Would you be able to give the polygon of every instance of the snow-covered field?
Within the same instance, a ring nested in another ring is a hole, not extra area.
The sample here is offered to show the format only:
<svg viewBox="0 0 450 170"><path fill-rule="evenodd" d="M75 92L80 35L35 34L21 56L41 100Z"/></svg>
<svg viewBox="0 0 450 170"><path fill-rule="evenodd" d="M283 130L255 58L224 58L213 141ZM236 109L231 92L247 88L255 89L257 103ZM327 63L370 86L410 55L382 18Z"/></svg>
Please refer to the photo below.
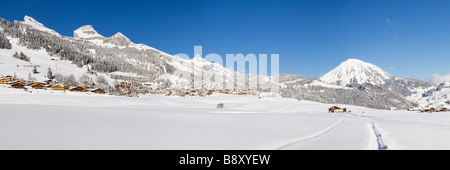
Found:
<svg viewBox="0 0 450 170"><path fill-rule="evenodd" d="M221 150L234 149L256 150L265 149L271 150L282 149L423 149L450 149L450 111L430 114L414 112L377 110L353 106L341 106L353 111L350 113L328 113L327 109L332 105L281 98L271 98L259 99L254 96L215 95L205 98L197 97L187 98L150 95L133 98L78 93L35 90L31 93L9 88L5 85L0 85L0 149L183 149L217 149ZM216 109L217 104L224 102L225 109Z"/></svg>

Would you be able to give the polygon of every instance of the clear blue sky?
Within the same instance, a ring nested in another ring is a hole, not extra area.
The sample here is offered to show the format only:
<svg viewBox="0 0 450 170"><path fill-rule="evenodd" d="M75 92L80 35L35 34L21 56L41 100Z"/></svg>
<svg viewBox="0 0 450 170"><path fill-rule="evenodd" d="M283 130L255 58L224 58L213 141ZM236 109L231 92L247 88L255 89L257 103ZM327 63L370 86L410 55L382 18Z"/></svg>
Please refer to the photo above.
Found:
<svg viewBox="0 0 450 170"><path fill-rule="evenodd" d="M203 45L203 55L210 53L217 53L223 56L228 53L280 54L280 72L296 74L307 77L316 77L326 73L348 58L357 58L377 65L394 75L405 78L410 77L424 80L433 73L443 75L450 72L450 1L446 0L309 0L301 1L276 0L272 1L256 0L190 0L175 0L110 1L80 0L72 1L40 0L13 0L1 2L2 8L0 16L10 21L23 19L24 15L28 15L65 36L73 36L73 31L84 25L92 25L102 35L111 36L120 31L136 43L143 43L171 54L184 53L193 55L194 45Z"/></svg>

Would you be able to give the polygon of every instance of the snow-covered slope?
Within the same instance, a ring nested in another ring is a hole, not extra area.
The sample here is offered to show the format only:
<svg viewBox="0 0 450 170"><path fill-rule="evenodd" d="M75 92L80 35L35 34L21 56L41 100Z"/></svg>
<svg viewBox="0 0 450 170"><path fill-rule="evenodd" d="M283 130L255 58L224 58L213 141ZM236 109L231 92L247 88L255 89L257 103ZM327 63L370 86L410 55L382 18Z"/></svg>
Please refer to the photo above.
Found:
<svg viewBox="0 0 450 170"><path fill-rule="evenodd" d="M18 45L18 39L14 39L10 40L12 45L12 49L0 49L0 75L16 75L18 79L24 80L28 80L29 74L38 81L42 82L49 79L47 76L48 68L52 70L53 75L58 74L65 76L73 75L77 78L85 74L87 69L86 66L81 68L76 65L71 63L70 61L60 60L57 57L51 56L43 49L39 50L35 50L29 49L23 46ZM12 57L15 52L21 52L30 58L30 62L25 61L17 59ZM103 73L98 73L98 75L101 75L107 79L111 85L113 81L107 74ZM33 67L37 68L38 73L34 74L32 72ZM95 80L96 76L92 75L87 75Z"/></svg>
<svg viewBox="0 0 450 170"><path fill-rule="evenodd" d="M431 114L415 112L379 110L355 106L339 105L353 111L349 113L328 113L328 108L333 105L282 98L268 98L260 99L254 96L216 95L204 98L197 97L193 98L167 97L163 95L147 95L136 98L130 98L71 92L60 92L30 89L34 93L27 93L22 90L12 89L0 84L0 128L0 149L182 149L210 149L215 150L220 149L231 150L235 149L256 150L334 149L367 150L388 149L450 149L450 114L444 112ZM218 103L225 103L225 109L216 109Z"/></svg>
<svg viewBox="0 0 450 170"><path fill-rule="evenodd" d="M416 101L420 106L424 108L428 108L432 107L440 109L441 108L450 108L450 83L443 83L438 86L431 89L421 94L421 96L417 98L411 99Z"/></svg>
<svg viewBox="0 0 450 170"><path fill-rule="evenodd" d="M40 53L47 53L48 58L52 57L56 60L69 62L86 71L88 67L92 71L103 73L122 72L139 75L139 79L143 78L143 81L149 82L161 80L169 80L178 88L197 88L210 87L225 88L224 83L231 89L235 88L227 85L236 85L240 88L246 88L243 82L234 83L235 77L246 77L242 74L237 74L233 71L226 68L219 64L209 62L199 57L192 59L182 58L168 54L143 44L135 44L120 32L108 38L103 36L96 31L93 26L89 25L84 26L74 31L74 37L57 37L53 36L47 32L39 29L23 29L23 24L15 26L3 19L0 25L3 33L7 30L6 35L12 40L17 40L14 46L27 49L33 51L45 50ZM265 84L270 79L266 78L260 78L260 85ZM247 75L251 79L256 80L257 75ZM9 52L7 56L15 52L14 49ZM12 71L2 74L12 74ZM124 77L129 80L134 78ZM219 79L223 81L211 81ZM195 77L195 81L190 80ZM193 72L196 76L192 76ZM15 50L19 52L22 50Z"/></svg>
<svg viewBox="0 0 450 170"><path fill-rule="evenodd" d="M349 59L342 63L337 67L328 73L320 77L319 80L326 83L336 85L344 86L348 84L362 84L367 83L375 85L382 85L386 84L385 80L394 78L394 77L377 66L373 65L374 64L367 63L357 59Z"/></svg>

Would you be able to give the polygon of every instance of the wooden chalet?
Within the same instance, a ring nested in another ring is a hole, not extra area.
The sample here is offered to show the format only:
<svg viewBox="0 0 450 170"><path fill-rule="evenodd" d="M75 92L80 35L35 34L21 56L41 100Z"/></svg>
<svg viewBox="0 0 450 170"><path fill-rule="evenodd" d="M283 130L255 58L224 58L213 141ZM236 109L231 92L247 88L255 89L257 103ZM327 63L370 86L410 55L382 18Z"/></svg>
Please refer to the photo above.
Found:
<svg viewBox="0 0 450 170"><path fill-rule="evenodd" d="M58 85L54 85L56 86L52 86L52 90L65 90L64 86Z"/></svg>
<svg viewBox="0 0 450 170"><path fill-rule="evenodd" d="M334 113L340 113L347 112L347 109L345 108L341 108L336 106L332 106L334 107L329 108L329 112Z"/></svg>
<svg viewBox="0 0 450 170"><path fill-rule="evenodd" d="M427 112L431 113L436 112L436 109L432 108L428 109L425 109L424 112L426 112L427 114Z"/></svg>
<svg viewBox="0 0 450 170"><path fill-rule="evenodd" d="M71 92L86 92L88 91L84 88L80 86L70 89Z"/></svg>
<svg viewBox="0 0 450 170"><path fill-rule="evenodd" d="M27 85L29 86L33 86L37 84L36 82L32 81L30 82L28 82Z"/></svg>
<svg viewBox="0 0 450 170"><path fill-rule="evenodd" d="M1 80L0 78L0 84L10 84L10 80L6 78L2 78Z"/></svg>
<svg viewBox="0 0 450 170"><path fill-rule="evenodd" d="M23 86L24 82L20 81L16 81L12 84L17 84L15 83L22 84Z"/></svg>
<svg viewBox="0 0 450 170"><path fill-rule="evenodd" d="M22 84L17 83L10 86L13 88L20 89L24 88L24 85Z"/></svg>
<svg viewBox="0 0 450 170"><path fill-rule="evenodd" d="M93 92L91 93L104 94L105 93L103 89L97 88L99 89L96 89L90 92Z"/></svg>
<svg viewBox="0 0 450 170"><path fill-rule="evenodd" d="M32 86L30 86L34 89L44 89L44 84L38 83Z"/></svg>
<svg viewBox="0 0 450 170"><path fill-rule="evenodd" d="M439 111L443 112L447 112L449 110L447 108L443 108Z"/></svg>

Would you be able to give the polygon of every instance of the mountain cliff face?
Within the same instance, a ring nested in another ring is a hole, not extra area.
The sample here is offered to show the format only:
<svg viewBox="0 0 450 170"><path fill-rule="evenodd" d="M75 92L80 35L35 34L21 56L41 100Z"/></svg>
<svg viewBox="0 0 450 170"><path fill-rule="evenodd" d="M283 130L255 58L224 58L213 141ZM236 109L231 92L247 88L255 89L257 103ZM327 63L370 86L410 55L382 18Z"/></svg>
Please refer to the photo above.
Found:
<svg viewBox="0 0 450 170"><path fill-rule="evenodd" d="M104 40L104 43L109 43L120 46L128 46L132 44L132 42L125 36L121 33L120 32L118 33L113 36L109 38Z"/></svg>
<svg viewBox="0 0 450 170"><path fill-rule="evenodd" d="M97 32L93 27L92 25L85 25L74 31L74 38L90 40L96 39L103 40L106 38L104 37L98 33Z"/></svg>
<svg viewBox="0 0 450 170"><path fill-rule="evenodd" d="M45 25L37 21L33 18L29 16L25 16L24 19L24 21L14 21L15 25L22 26L20 27L25 27L33 29L36 29L45 32L61 37L61 35L55 31L44 26Z"/></svg>

